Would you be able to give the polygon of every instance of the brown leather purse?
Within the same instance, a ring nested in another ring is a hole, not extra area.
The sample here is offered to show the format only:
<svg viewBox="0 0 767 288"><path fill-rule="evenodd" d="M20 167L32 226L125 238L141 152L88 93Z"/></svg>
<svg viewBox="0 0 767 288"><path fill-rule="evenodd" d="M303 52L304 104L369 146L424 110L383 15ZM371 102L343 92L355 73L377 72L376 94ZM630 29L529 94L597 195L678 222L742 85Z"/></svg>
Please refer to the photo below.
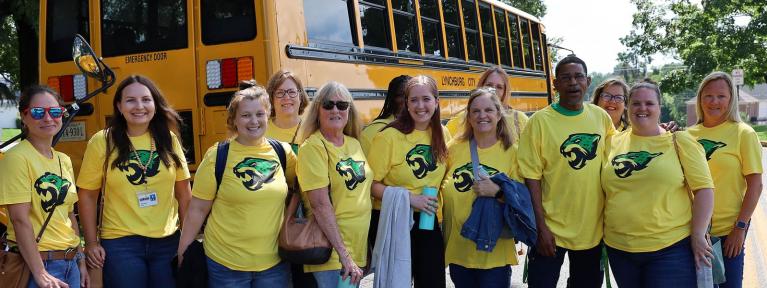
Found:
<svg viewBox="0 0 767 288"><path fill-rule="evenodd" d="M282 259L295 264L305 264L314 265L326 263L330 258L332 251L331 245L327 238L321 230L314 217L304 217L303 208L299 193L291 192L290 199L279 235L278 241L279 245L279 254Z"/></svg>

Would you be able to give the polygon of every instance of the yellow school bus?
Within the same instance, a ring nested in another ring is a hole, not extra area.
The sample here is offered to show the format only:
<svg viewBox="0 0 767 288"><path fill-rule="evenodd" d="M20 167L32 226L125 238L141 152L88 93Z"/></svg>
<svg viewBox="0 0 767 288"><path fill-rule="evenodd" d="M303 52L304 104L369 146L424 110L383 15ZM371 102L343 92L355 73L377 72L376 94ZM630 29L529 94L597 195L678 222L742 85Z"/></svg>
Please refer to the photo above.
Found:
<svg viewBox="0 0 767 288"><path fill-rule="evenodd" d="M195 169L207 147L226 136L225 108L239 81L253 78L264 85L271 74L281 69L291 70L300 77L310 96L323 84L331 80L342 82L350 89L365 121L374 118L380 111L388 82L398 75L426 74L437 80L442 98L441 116L448 118L464 106L467 91L475 87L481 72L493 65L500 65L510 74L511 104L515 109L531 112L546 106L551 97L550 70L544 27L536 17L494 0L66 0L44 1L40 2L40 81L57 89L68 103L85 96L88 87L95 87L98 83L79 74L71 59L71 45L74 34L81 34L114 71L118 82L131 74L142 74L154 80L186 123L181 134L191 169ZM112 113L113 87L106 92L88 101L65 133L56 148L71 155L75 168L79 167L87 140L105 126Z"/></svg>

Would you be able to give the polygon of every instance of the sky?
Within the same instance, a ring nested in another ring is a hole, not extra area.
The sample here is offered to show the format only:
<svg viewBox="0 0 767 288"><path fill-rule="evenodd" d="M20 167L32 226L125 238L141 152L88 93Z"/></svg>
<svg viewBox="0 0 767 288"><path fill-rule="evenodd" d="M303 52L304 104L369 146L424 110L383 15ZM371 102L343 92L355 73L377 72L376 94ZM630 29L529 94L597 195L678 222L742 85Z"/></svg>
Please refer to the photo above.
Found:
<svg viewBox="0 0 767 288"><path fill-rule="evenodd" d="M590 72L597 72L604 73L611 72L617 63L617 54L626 49L620 42L620 38L628 34L632 28L632 16L636 9L634 5L628 0L543 0L547 7L547 13L542 20L549 38L561 36L564 40L560 46L573 50L575 54L585 61L588 66ZM653 62L651 66L657 66L670 60L663 57L655 57L660 59ZM560 55L567 55L569 51L561 50Z"/></svg>

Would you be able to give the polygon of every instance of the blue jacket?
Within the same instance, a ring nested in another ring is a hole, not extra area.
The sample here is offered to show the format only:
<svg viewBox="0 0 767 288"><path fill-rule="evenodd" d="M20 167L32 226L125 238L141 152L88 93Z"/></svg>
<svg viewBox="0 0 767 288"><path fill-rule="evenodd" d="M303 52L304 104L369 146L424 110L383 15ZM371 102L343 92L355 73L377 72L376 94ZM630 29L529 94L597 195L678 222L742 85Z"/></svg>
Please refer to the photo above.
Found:
<svg viewBox="0 0 767 288"><path fill-rule="evenodd" d="M504 203L501 203L494 198L488 197L477 197L472 206L471 214L462 227L461 234L464 237L473 241L477 244L477 250L481 250L491 252L505 229L508 228L516 241L520 241L529 246L534 246L537 240L537 229L529 191L525 185L509 178L503 172L490 177L493 182L499 185L504 195Z"/></svg>

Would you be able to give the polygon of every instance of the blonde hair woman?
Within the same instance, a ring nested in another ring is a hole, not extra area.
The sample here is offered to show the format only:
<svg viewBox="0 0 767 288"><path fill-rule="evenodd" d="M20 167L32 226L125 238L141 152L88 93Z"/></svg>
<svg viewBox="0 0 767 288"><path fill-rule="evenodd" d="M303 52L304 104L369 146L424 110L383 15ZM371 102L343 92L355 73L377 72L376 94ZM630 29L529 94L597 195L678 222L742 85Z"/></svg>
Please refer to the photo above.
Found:
<svg viewBox="0 0 767 288"><path fill-rule="evenodd" d="M711 235L721 237L726 280L720 287L741 287L743 278L745 238L751 218L759 200L762 188L762 175L763 171L761 153L762 149L757 134L751 126L741 121L738 106L738 98L731 77L725 72L713 72L704 78L699 87L697 94L696 106L698 122L688 130L704 148L710 172L714 177L714 185L716 189L714 196L714 208Z"/></svg>
<svg viewBox="0 0 767 288"><path fill-rule="evenodd" d="M350 93L341 83L330 82L322 86L310 106L299 133L303 141L298 154L298 165L296 171L304 199L308 200L310 213L316 220L335 251L328 262L320 265L306 265L304 271L313 273L319 288L336 288L339 281L339 273L344 280L351 276L351 283L357 284L362 277L361 267L366 266L368 228L370 223L371 208L370 187L372 180L371 170L357 137L359 136L361 123Z"/></svg>

